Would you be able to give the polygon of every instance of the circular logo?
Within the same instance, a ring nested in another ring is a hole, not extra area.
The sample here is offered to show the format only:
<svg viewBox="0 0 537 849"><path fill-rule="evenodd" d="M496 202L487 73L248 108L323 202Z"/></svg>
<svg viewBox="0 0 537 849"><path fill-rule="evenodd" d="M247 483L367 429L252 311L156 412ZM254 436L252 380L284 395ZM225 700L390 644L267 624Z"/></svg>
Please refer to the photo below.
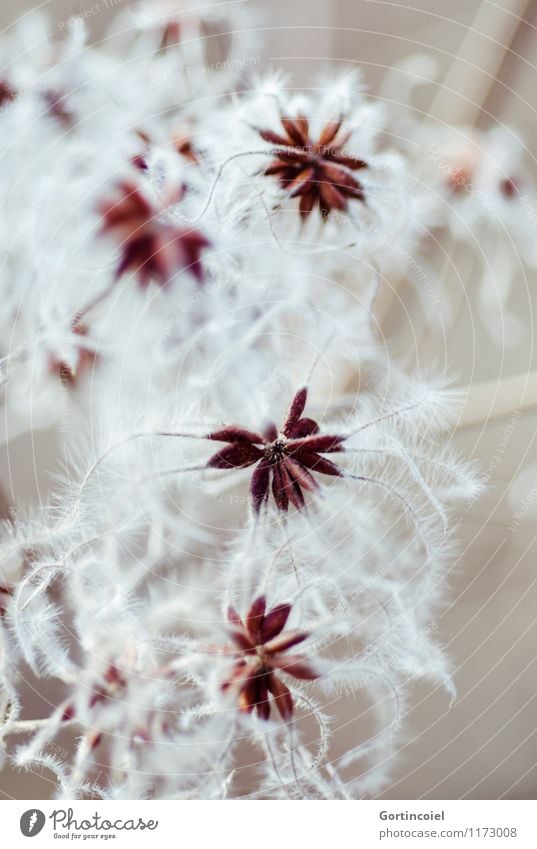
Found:
<svg viewBox="0 0 537 849"><path fill-rule="evenodd" d="M35 809L30 809L23 813L20 819L20 829L23 835L27 837L33 837L40 833L45 824L45 815L41 810Z"/></svg>

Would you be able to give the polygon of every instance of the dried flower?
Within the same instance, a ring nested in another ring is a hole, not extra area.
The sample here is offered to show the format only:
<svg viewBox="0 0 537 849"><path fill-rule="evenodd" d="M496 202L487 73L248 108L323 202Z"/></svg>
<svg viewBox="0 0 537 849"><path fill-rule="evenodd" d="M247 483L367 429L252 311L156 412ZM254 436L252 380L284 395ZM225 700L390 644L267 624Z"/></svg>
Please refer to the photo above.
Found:
<svg viewBox="0 0 537 849"><path fill-rule="evenodd" d="M367 162L345 153L344 147L350 137L350 132L342 132L342 118L328 121L321 132L317 142L312 141L308 119L301 114L293 119L280 116L284 135L268 129L258 131L264 140L279 147L275 152L275 161L265 170L265 175L276 176L292 198L300 197L299 210L303 218L309 216L315 206L319 207L321 214L325 217L334 209L342 211L347 209L349 198L365 202L364 185L354 177L351 172L367 168Z"/></svg>
<svg viewBox="0 0 537 849"><path fill-rule="evenodd" d="M52 357L50 361L50 371L58 376L62 382L72 388L76 387L81 377L85 375L95 364L97 356L94 350L83 342L88 333L88 328L75 319L72 324L72 332L75 336L77 342L72 364L68 363L65 359L59 359Z"/></svg>
<svg viewBox="0 0 537 849"><path fill-rule="evenodd" d="M275 673L283 672L300 680L314 680L320 675L304 656L284 654L291 648L305 641L309 636L308 632L292 631L282 635L292 608L291 604L281 604L266 612L266 599L263 595L254 600L249 609L244 622L233 608L228 609L228 620L232 626L231 635L236 647L233 651L236 658L231 675L221 686L224 691L233 688L238 689L239 710L249 714L255 709L261 719L268 720L271 712L269 693L273 696L274 702L282 718L287 721L292 717L294 704L291 692Z"/></svg>
<svg viewBox="0 0 537 849"><path fill-rule="evenodd" d="M68 106L66 102L65 96L53 90L49 90L42 93L47 107L48 114L59 122L66 130L72 128L74 121L74 114Z"/></svg>
<svg viewBox="0 0 537 849"><path fill-rule="evenodd" d="M247 791L248 797L361 798L383 791L398 743L409 688L420 676L450 691L449 670L429 626L438 614L452 552L451 509L460 500L472 503L478 491L472 471L441 448L453 402L431 382L419 387L399 369L371 329L371 304L377 282L419 277L415 256L441 291L429 245L450 230L497 276L490 293L525 261L537 265L532 216L536 198L511 132L495 141L478 134L474 157L455 153L448 161L467 170L475 191L444 192L450 201L435 213L441 176L422 169L422 140L432 133L431 121L402 137L399 116L390 124L390 104L363 97L358 77L345 71L326 76L314 93L300 93L277 73L245 85L241 79L262 51L244 40L255 29L243 2L151 0L113 26L126 35L88 46L83 21L73 20L66 37L49 40L42 16L28 16L0 40L10 72L0 75L2 118L3 339L0 361L6 451L17 437L62 423L61 385L88 384L96 362L99 379L72 399L74 427L62 427L50 464L67 465L60 490L43 503L39 488L16 494L9 517L3 510L0 581L0 742L16 767L47 773L56 799L223 798ZM307 389L297 392L280 427L246 419L245 407L263 410L323 340L334 342L316 362L320 404L349 414L344 427L307 418ZM262 756L247 788L234 786L240 731L237 718L259 719L252 737ZM254 516L221 509L222 469L249 480ZM369 717L337 751L330 751L330 723L338 728L365 687ZM208 232L219 232L218 277L198 293L184 271L201 281ZM330 477L339 479L308 522L302 507ZM230 634L222 638L220 600L246 594L245 605L228 613ZM139 286L164 286L178 275L188 283L159 297L140 297ZM319 644L332 646L338 663L321 666ZM291 724L299 705L307 707L307 724ZM443 167L446 127L439 127L439 166ZM280 604L264 603L264 589L293 604ZM76 745L66 745L66 724L76 729ZM322 224L305 238L300 222ZM93 238L99 200L101 235ZM359 381L359 406L348 396ZM270 507L278 521L259 521ZM315 645L305 637L315 622Z"/></svg>
<svg viewBox="0 0 537 849"><path fill-rule="evenodd" d="M4 616L6 612L8 603L10 598L12 594L12 590L8 587L4 585L0 584L0 618Z"/></svg>
<svg viewBox="0 0 537 849"><path fill-rule="evenodd" d="M199 283L203 280L203 269L200 257L201 251L210 245L208 239L197 230L183 228L162 219L160 210L153 206L133 183L123 181L118 186L119 197L102 203L100 209L103 220L102 232L113 234L120 244L122 256L116 271L117 279L128 270L136 273L143 288L152 280L164 287L177 272L188 270Z"/></svg>
<svg viewBox="0 0 537 849"><path fill-rule="evenodd" d="M160 50L165 50L180 43L182 28L179 20L170 21L165 24L163 28L162 35L159 47Z"/></svg>
<svg viewBox="0 0 537 849"><path fill-rule="evenodd" d="M519 191L519 180L515 177L508 177L501 180L499 186L499 190L503 197L507 200L514 198Z"/></svg>
<svg viewBox="0 0 537 849"><path fill-rule="evenodd" d="M4 107L5 105L14 101L17 95L17 91L5 80L0 80L0 108Z"/></svg>
<svg viewBox="0 0 537 849"><path fill-rule="evenodd" d="M209 434L208 439L231 443L210 458L207 467L220 469L243 468L257 464L252 477L250 489L255 512L259 512L262 505L268 498L269 488L272 477L272 494L279 510L287 512L290 501L298 510L305 506L303 490L314 491L319 485L309 470L326 475L339 476L343 473L332 461L320 455L343 451L342 443L346 437L338 435L320 435L318 424L313 419L302 417L307 398L307 388L302 388L295 395L289 407L284 423L279 433L274 423L268 423L260 434L232 425Z"/></svg>

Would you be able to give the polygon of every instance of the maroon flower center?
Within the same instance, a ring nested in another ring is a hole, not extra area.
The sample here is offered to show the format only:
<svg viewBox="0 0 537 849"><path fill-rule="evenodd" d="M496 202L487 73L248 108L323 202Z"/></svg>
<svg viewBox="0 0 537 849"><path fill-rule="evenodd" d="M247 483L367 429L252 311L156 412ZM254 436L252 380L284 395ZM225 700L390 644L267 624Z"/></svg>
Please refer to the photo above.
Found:
<svg viewBox="0 0 537 849"><path fill-rule="evenodd" d="M267 461L272 464L276 464L281 462L287 453L287 441L283 436L279 436L276 440L267 445L264 450L264 456Z"/></svg>

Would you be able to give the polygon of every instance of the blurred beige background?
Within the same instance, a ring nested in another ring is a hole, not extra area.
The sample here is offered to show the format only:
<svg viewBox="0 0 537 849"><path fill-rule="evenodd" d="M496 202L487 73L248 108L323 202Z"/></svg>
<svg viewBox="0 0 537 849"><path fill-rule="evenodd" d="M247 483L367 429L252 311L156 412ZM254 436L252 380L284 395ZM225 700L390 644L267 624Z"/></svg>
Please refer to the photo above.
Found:
<svg viewBox="0 0 537 849"><path fill-rule="evenodd" d="M452 603L437 623L437 633L453 661L458 699L449 711L445 695L420 687L407 722L409 735L386 798L537 798L537 561L536 552L537 500L526 502L537 480L536 408L525 409L505 436L511 417L488 417L473 426L460 428L453 438L462 453L475 459L490 476L488 493L474 508L459 515L462 554L451 574ZM536 2L457 0L412 0L412 4L374 0L274 0L252 4L260 10L267 43L266 62L290 68L299 83L305 84L334 57L363 67L372 94L376 93L386 68L417 52L430 54L449 75L449 87L437 104L439 118L462 123L468 116L468 102L479 97L484 103L480 124L511 123L526 134L529 160L535 172L535 139L537 135L537 73L534 63L537 52L537 6ZM530 278L513 305L523 327L516 345L506 350L493 344L482 325L469 280L456 327L439 351L439 339L426 328L413 327L421 336L418 361L434 362L456 376L460 386L501 379L537 367L532 333L537 281ZM44 435L37 443L35 462L41 471L37 482L23 443L10 447L10 466L15 491L29 495L48 483L47 448L52 437ZM36 777L23 777L7 770L0 785L4 796L34 798L50 794L50 785ZM393 338L393 353L405 357L409 350L409 328L401 325L397 309L391 308L384 329ZM53 22L95 5L91 0L56 0L45 5ZM0 21L5 27L37 3L2 0ZM452 277L446 277L446 285L459 290L464 271L453 257ZM90 20L95 38L99 38L109 14L104 11ZM508 528L519 505L525 505L521 525L513 532ZM7 476L7 460L4 456L0 472Z"/></svg>

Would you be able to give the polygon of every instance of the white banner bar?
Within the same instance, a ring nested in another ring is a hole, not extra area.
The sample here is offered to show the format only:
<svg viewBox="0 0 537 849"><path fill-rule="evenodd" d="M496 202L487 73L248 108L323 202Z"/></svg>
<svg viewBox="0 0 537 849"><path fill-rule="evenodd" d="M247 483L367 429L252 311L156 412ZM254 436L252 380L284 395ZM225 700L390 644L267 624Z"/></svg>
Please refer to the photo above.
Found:
<svg viewBox="0 0 537 849"><path fill-rule="evenodd" d="M120 849L132 846L157 847L236 849L242 845L259 849L339 849L346 847L364 849L380 846L418 849L427 847L482 846L524 849L537 849L537 803L533 801L415 801L297 802L229 801L219 802L193 801L48 802L24 800L0 802L1 832L0 847L59 847L71 844L102 846L104 842Z"/></svg>

